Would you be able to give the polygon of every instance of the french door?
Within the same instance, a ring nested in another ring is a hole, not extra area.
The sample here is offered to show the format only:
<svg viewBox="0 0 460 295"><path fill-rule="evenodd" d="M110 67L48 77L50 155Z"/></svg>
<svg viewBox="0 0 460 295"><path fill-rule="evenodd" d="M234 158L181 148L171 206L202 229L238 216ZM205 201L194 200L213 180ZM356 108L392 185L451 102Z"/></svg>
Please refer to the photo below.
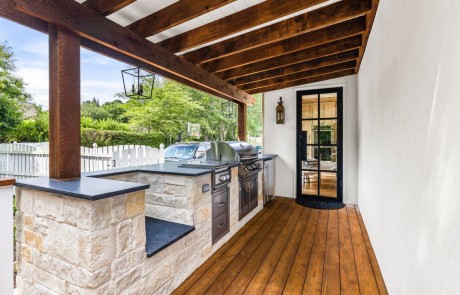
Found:
<svg viewBox="0 0 460 295"><path fill-rule="evenodd" d="M342 106L343 88L330 88L324 89L301 91L297 92L297 198L308 198L313 200L337 202L343 203L342 190Z"/></svg>

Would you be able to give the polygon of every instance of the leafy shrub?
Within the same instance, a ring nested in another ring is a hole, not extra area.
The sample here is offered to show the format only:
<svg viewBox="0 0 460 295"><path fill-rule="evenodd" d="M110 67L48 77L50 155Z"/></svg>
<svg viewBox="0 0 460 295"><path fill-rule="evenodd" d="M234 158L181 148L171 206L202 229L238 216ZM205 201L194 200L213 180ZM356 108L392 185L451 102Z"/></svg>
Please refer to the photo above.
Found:
<svg viewBox="0 0 460 295"><path fill-rule="evenodd" d="M162 134L146 133L137 133L121 131L105 130L99 130L86 128L82 128L81 135L81 146L92 147L93 143L95 143L99 146L124 145L133 144L144 145L158 148L161 143L165 143L165 138Z"/></svg>
<svg viewBox="0 0 460 295"><path fill-rule="evenodd" d="M127 125L128 124L121 123L115 120L110 118L108 119L99 120L95 120L90 117L82 117L81 120L81 128L87 128L99 130L105 130L126 131L130 131L130 130Z"/></svg>

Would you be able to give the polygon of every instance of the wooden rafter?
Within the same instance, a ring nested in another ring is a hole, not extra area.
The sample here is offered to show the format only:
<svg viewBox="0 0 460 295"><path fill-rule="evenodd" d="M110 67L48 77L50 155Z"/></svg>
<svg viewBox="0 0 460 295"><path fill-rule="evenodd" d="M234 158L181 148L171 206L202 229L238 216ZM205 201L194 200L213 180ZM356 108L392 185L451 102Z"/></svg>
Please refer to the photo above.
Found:
<svg viewBox="0 0 460 295"><path fill-rule="evenodd" d="M292 0L288 1L268 0L261 3L227 16L210 23L165 40L158 44L169 50L176 53L213 41L217 40L229 35L237 33L250 28L311 7L327 1L325 0Z"/></svg>
<svg viewBox="0 0 460 295"><path fill-rule="evenodd" d="M355 74L355 69L345 70L340 72L336 72L331 74L327 74L299 80L287 82L279 84L272 85L268 85L264 87L247 91L252 94L262 93L275 90L292 87L302 85L313 83L321 81L333 79L351 75Z"/></svg>
<svg viewBox="0 0 460 295"><path fill-rule="evenodd" d="M216 59L239 53L240 52L289 38L300 34L304 34L325 27L340 23L349 19L364 15L371 10L371 0L344 0L300 15L265 27L248 32L215 44L210 45L194 51L184 54L183 57L195 64L199 64Z"/></svg>
<svg viewBox="0 0 460 295"><path fill-rule="evenodd" d="M86 38L118 52L135 58L140 61L151 65L164 71L166 77L176 80L180 79L187 85L196 88L200 87L214 92L218 92L218 96L226 99L238 101L249 104L254 104L254 98L250 95L216 77L203 69L199 68L159 46L154 44L128 29L122 27L102 16L72 0L45 0L41 1L27 0L15 0L15 8L27 14L50 23L56 24L78 33L81 37Z"/></svg>
<svg viewBox="0 0 460 295"><path fill-rule="evenodd" d="M88 0L84 2L83 1L83 5L93 10L102 15L106 16L111 14L136 1L137 0Z"/></svg>
<svg viewBox="0 0 460 295"><path fill-rule="evenodd" d="M355 68L357 63L356 60L353 60L342 63L337 64L315 69L302 72L298 72L293 74L282 76L261 81L257 82L251 83L241 86L241 89L247 91L264 87L268 85L272 85L279 84L292 81L300 80L312 77L317 76L333 73Z"/></svg>
<svg viewBox="0 0 460 295"><path fill-rule="evenodd" d="M359 56L359 50L356 49L351 51L335 55L328 56L318 59L300 63L292 66L288 66L275 69L253 75L238 78L233 81L230 81L231 83L240 88L247 84L292 74L329 66L337 64L344 62L356 60Z"/></svg>
<svg viewBox="0 0 460 295"><path fill-rule="evenodd" d="M127 27L145 37L151 36L173 27L223 6L235 1L236 0L181 0L139 20L138 20Z"/></svg>
<svg viewBox="0 0 460 295"><path fill-rule="evenodd" d="M337 24L308 33L300 35L294 37L242 52L238 54L230 56L207 63L201 65L201 67L210 72L221 72L233 68L277 57L297 51L306 49L360 34L366 30L366 19L364 16L347 21L341 24Z"/></svg>
<svg viewBox="0 0 460 295"><path fill-rule="evenodd" d="M229 80L262 72L272 69L275 69L281 67L300 63L306 61L317 59L321 57L332 55L358 48L362 45L362 38L360 34L356 36L322 45L295 52L259 62L250 64L223 72L216 74L224 80Z"/></svg>
<svg viewBox="0 0 460 295"><path fill-rule="evenodd" d="M361 65L370 35L372 28L376 15L379 3L379 0L372 0L372 10L368 13L367 18L367 29L363 36L363 45L361 49L360 50L360 56L356 69L356 73L358 73Z"/></svg>

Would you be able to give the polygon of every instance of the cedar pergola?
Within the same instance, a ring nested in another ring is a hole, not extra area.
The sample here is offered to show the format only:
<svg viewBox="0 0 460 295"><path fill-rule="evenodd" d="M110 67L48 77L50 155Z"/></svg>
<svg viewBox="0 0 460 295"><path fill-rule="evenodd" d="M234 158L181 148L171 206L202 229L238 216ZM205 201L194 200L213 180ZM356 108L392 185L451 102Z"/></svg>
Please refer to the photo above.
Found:
<svg viewBox="0 0 460 295"><path fill-rule="evenodd" d="M254 104L254 94L351 75L358 73L378 5L379 0L344 0L340 1L322 0L267 0L203 25L155 43L147 38L238 1L234 0L180 0L147 16L141 18L126 26L122 26L106 17L136 2L136 0L87 0L82 3L72 0L0 0L0 16L48 34L49 39L50 95L50 178L61 180L80 178L80 46L129 64L134 65L238 104L238 136L245 141L247 105Z"/></svg>

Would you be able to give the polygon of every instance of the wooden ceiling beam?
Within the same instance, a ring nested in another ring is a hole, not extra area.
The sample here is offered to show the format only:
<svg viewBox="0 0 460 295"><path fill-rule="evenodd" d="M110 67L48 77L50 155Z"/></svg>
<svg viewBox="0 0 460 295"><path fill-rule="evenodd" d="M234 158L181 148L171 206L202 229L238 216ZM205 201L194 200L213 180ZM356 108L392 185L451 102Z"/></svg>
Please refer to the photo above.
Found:
<svg viewBox="0 0 460 295"><path fill-rule="evenodd" d="M301 80L312 77L317 76L338 72L346 70L353 69L356 67L357 61L353 60L354 61L350 61L338 64L301 72L274 78L248 84L239 87L243 90L248 91L255 89L262 88L268 85L272 85L284 83L292 81Z"/></svg>
<svg viewBox="0 0 460 295"><path fill-rule="evenodd" d="M216 60L201 65L202 68L210 72L220 72L245 65L273 58L301 50L317 46L335 41L360 34L366 30L366 16L354 19L317 30L306 34L298 35L294 37L242 52L241 53Z"/></svg>
<svg viewBox="0 0 460 295"><path fill-rule="evenodd" d="M262 72L272 69L275 69L311 60L318 59L325 56L336 54L358 48L362 45L362 39L361 34L353 37L310 48L304 50L291 53L263 61L250 64L240 67L231 69L227 71L215 74L225 80L229 80Z"/></svg>
<svg viewBox="0 0 460 295"><path fill-rule="evenodd" d="M379 2L379 0L372 0L372 9L367 15L367 29L365 33L363 35L363 45L361 49L360 50L360 56L356 69L356 73L358 73L361 65L370 35L375 18L377 13Z"/></svg>
<svg viewBox="0 0 460 295"><path fill-rule="evenodd" d="M300 80L292 81L274 85L268 85L264 87L256 89L250 90L249 93L254 94L267 92L286 88L298 86L318 82L338 78L346 76L355 75L355 69L346 70L329 74L307 78Z"/></svg>
<svg viewBox="0 0 460 295"><path fill-rule="evenodd" d="M106 16L111 14L115 12L136 1L137 0L87 0L81 4L100 14Z"/></svg>
<svg viewBox="0 0 460 295"><path fill-rule="evenodd" d="M292 0L288 1L270 0L266 1L212 22L160 42L158 44L172 52L176 53L202 45L242 31L258 25L261 25L267 22L272 21L287 15L309 8L327 1L328 0Z"/></svg>
<svg viewBox="0 0 460 295"><path fill-rule="evenodd" d="M181 0L177 2L143 18L129 25L128 28L145 37L151 36L173 27L204 14L226 5L235 1L236 0Z"/></svg>
<svg viewBox="0 0 460 295"><path fill-rule="evenodd" d="M243 51L251 49L295 36L300 34L304 34L325 27L329 26L354 18L364 15L371 10L371 0L345 0L323 7L277 23L258 29L237 36L215 44L210 45L182 55L186 59L195 64L199 64L216 59L237 54Z"/></svg>
<svg viewBox="0 0 460 295"><path fill-rule="evenodd" d="M82 5L72 0L44 0L40 1L30 0L4 0L15 2L15 8L31 16L53 24L62 26L78 34L82 37L93 41L118 52L132 57L140 61L148 64L163 71L165 76L174 80L182 80L184 84L196 88L206 89L210 92L217 92L219 97L254 105L255 98L202 69L177 56L126 28L122 27L101 15Z"/></svg>
<svg viewBox="0 0 460 295"><path fill-rule="evenodd" d="M346 52L336 55L327 56L322 58L305 62L290 66L284 67L255 74L250 76L242 77L230 82L234 85L240 88L247 84L265 80L287 75L306 71L333 65L344 62L355 60L359 57L359 51L360 50L356 49L351 51Z"/></svg>

